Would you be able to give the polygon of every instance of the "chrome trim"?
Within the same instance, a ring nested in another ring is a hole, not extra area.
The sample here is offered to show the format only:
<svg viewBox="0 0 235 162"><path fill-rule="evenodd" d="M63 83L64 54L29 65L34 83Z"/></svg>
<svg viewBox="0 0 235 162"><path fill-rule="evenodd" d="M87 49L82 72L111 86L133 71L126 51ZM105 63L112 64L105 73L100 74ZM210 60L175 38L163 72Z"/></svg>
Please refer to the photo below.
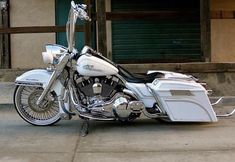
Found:
<svg viewBox="0 0 235 162"><path fill-rule="evenodd" d="M69 52L72 52L73 48L75 44L74 34L75 32L75 25L77 20L77 16L74 11L75 5L73 1L71 3L71 8L69 14L69 19L67 23L66 31L67 35L68 48Z"/></svg>
<svg viewBox="0 0 235 162"><path fill-rule="evenodd" d="M144 115L148 117L149 118L164 118L162 117L166 118L168 116L164 116L162 115L163 113L150 114L146 109L145 107L142 111ZM158 110L161 111L161 109Z"/></svg>
<svg viewBox="0 0 235 162"><path fill-rule="evenodd" d="M39 87L43 87L43 83L37 82L27 82L21 81L17 81L16 80L15 85L24 86L30 86Z"/></svg>
<svg viewBox="0 0 235 162"><path fill-rule="evenodd" d="M124 93L129 95L138 100L138 98L136 94L132 91L128 89L123 89L123 91Z"/></svg>
<svg viewBox="0 0 235 162"><path fill-rule="evenodd" d="M235 115L235 109L233 109L230 113L224 114L216 114L217 117L229 117L233 115L234 113ZM217 101L211 104L211 106L215 106L222 102L225 98L226 97L220 97Z"/></svg>
<svg viewBox="0 0 235 162"><path fill-rule="evenodd" d="M61 92L59 96L58 97L59 106L63 111L65 114L70 115L77 115L73 112L71 112L67 109L66 109L64 101L65 101L66 97L69 97L65 95L67 92L67 91L64 86L61 90ZM63 114L62 112L61 114Z"/></svg>
<svg viewBox="0 0 235 162"><path fill-rule="evenodd" d="M92 87L93 89L93 93L96 95L100 95L102 92L102 84L100 83L94 83Z"/></svg>
<svg viewBox="0 0 235 162"><path fill-rule="evenodd" d="M152 114L148 113L146 109L146 107L143 111L143 112L147 117L152 118L167 117L167 115L163 108L163 106L160 101L157 94L155 93L154 92L146 83L145 85L150 93L150 95L151 93L158 104L159 105L158 108L160 112L161 113Z"/></svg>
<svg viewBox="0 0 235 162"><path fill-rule="evenodd" d="M220 97L217 101L211 104L213 106L214 106L220 103L221 102L223 102L221 101L225 98L224 97Z"/></svg>
<svg viewBox="0 0 235 162"><path fill-rule="evenodd" d="M74 98L74 94L75 96L77 101L79 102L79 100L77 96L76 97L76 92L74 92L74 88L73 88L71 83L68 84L70 98L73 104L76 108L79 113L82 112L87 112L85 108L82 107L80 103L76 103L75 99Z"/></svg>
<svg viewBox="0 0 235 162"><path fill-rule="evenodd" d="M71 1L71 8L69 14L68 21L66 27L66 32L68 45L68 49L70 53L72 52L75 45L75 27L77 19L78 17L80 20L84 20L91 21L91 20L88 15L86 11L85 12L86 7L85 6L87 5L81 4L75 4L75 2L73 1Z"/></svg>
<svg viewBox="0 0 235 162"><path fill-rule="evenodd" d="M121 118L119 117L124 118L129 117L132 112L132 109L131 111L130 106L128 109L129 101L124 97L118 97L118 99L117 97L112 105L113 105L113 110L116 117Z"/></svg>
<svg viewBox="0 0 235 162"><path fill-rule="evenodd" d="M192 92L189 90L170 90L171 95L174 96L194 96Z"/></svg>
<svg viewBox="0 0 235 162"><path fill-rule="evenodd" d="M116 93L110 100L104 103L98 104L100 103L96 103L92 105L88 106L88 108L97 107L104 107L109 106L113 104L117 98L122 97L123 97L123 95L119 93Z"/></svg>
<svg viewBox="0 0 235 162"><path fill-rule="evenodd" d="M232 109L234 110L227 114L215 115L218 117L228 117L232 116L235 112L235 109Z"/></svg>
<svg viewBox="0 0 235 162"><path fill-rule="evenodd" d="M128 109L129 109L135 112L139 112L144 109L145 109L145 106L143 102L141 101L130 101L128 104L127 110Z"/></svg>
<svg viewBox="0 0 235 162"><path fill-rule="evenodd" d="M91 120L95 120L104 121L114 121L117 119L113 118L101 118L95 117L89 114L78 113L80 114L78 115L84 118L87 118Z"/></svg>
<svg viewBox="0 0 235 162"><path fill-rule="evenodd" d="M213 90L207 90L207 95L212 95L213 94Z"/></svg>
<svg viewBox="0 0 235 162"><path fill-rule="evenodd" d="M105 102L101 99L101 100L98 99L94 104L88 105L87 109L91 111L91 115L93 113L97 113L101 114L105 117L110 118L110 117L112 118L117 117L115 118L124 117L124 118L129 117L129 116L132 112L135 113L140 113L144 106L144 104L140 101L129 101L126 96L128 96L128 94L122 93L116 93L110 100Z"/></svg>

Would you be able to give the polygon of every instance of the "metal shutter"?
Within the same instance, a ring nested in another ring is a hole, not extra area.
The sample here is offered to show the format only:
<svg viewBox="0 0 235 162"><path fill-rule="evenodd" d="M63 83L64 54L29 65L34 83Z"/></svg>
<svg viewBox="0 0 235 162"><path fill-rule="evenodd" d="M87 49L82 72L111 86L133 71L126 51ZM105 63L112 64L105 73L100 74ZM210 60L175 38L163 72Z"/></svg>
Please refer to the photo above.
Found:
<svg viewBox="0 0 235 162"><path fill-rule="evenodd" d="M113 60L117 63L133 63L156 62L178 62L201 61L201 52L200 29L200 1L196 0L189 1L187 0L144 0L146 1L138 0L132 1L116 0L112 0L111 6L113 11L164 11L187 10L193 10L198 14L198 18L193 20L187 19L177 19L155 20L140 20L118 21L112 21L112 52Z"/></svg>

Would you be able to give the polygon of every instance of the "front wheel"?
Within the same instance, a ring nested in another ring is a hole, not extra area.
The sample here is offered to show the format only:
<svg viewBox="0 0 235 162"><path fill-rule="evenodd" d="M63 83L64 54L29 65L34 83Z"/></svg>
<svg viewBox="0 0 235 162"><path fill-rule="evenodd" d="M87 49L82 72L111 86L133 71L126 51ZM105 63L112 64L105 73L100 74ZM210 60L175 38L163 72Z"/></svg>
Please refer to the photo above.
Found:
<svg viewBox="0 0 235 162"><path fill-rule="evenodd" d="M40 105L35 104L43 91L43 88L39 87L27 86L17 86L14 93L14 102L15 108L19 115L27 122L33 125L42 126L50 125L54 124L60 120L60 116L59 109L58 101L50 99L48 98L50 97L45 97L45 98Z"/></svg>

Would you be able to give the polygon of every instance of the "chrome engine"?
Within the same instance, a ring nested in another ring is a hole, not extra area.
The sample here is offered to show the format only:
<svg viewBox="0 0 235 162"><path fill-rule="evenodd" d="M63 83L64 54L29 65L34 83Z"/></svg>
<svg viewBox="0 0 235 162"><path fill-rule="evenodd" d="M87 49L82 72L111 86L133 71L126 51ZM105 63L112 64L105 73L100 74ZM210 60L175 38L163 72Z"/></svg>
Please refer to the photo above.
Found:
<svg viewBox="0 0 235 162"><path fill-rule="evenodd" d="M83 99L82 97L83 104L85 104L88 109L90 114L96 117L115 118L115 119L124 120L129 120L132 118L138 117L140 114L142 109L144 109L144 104L140 101L136 101L136 98L133 97L133 94L129 94L127 89L123 91L123 88L121 88L121 84L119 81L119 79L114 76L109 76L111 77L107 77L91 78L93 77L87 78L79 78L76 83L77 83L77 87L84 95Z"/></svg>
<svg viewBox="0 0 235 162"><path fill-rule="evenodd" d="M118 78L114 76L100 77L81 77L77 76L77 78L75 78L75 82L77 86L76 86L84 95L85 96L90 98L95 96L99 95L105 98L112 96L118 88L121 83L120 83Z"/></svg>
<svg viewBox="0 0 235 162"><path fill-rule="evenodd" d="M144 104L140 101L131 101L129 96L127 94L121 93L116 93L111 99L107 101L97 98L96 102L88 107L92 115L96 116L100 115L102 116L115 118L122 119L126 119L134 115L139 115L141 110L144 109Z"/></svg>

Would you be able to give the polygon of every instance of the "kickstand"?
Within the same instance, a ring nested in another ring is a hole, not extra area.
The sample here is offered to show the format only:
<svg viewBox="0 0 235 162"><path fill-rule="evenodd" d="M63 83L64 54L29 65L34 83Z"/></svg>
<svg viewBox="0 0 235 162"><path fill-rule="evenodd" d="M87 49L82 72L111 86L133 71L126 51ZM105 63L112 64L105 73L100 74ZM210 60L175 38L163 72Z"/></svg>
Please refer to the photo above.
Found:
<svg viewBox="0 0 235 162"><path fill-rule="evenodd" d="M89 131L89 119L88 118L84 118L82 124L80 132L80 134L83 138L84 137L87 135L88 135Z"/></svg>

